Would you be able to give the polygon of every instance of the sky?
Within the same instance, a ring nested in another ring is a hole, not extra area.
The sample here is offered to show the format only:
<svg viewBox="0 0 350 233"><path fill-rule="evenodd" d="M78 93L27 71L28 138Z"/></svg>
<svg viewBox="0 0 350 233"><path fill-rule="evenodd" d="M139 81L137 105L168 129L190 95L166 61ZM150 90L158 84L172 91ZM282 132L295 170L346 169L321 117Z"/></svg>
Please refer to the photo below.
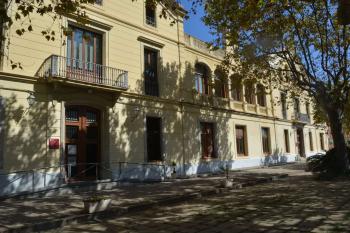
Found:
<svg viewBox="0 0 350 233"><path fill-rule="evenodd" d="M209 32L209 28L205 26L201 19L204 14L204 10L203 7L197 9L196 15L191 12L190 13L191 6L191 2L187 0L181 0L182 5L186 10L190 12L189 17L190 18L186 20L184 26L186 34L187 33L204 41L209 42L213 38L211 34Z"/></svg>

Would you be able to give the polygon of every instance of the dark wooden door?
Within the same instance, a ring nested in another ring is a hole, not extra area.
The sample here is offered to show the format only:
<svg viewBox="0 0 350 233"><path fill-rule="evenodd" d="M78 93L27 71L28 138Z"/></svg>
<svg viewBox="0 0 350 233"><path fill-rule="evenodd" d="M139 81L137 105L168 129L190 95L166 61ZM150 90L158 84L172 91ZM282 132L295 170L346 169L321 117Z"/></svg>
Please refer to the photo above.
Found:
<svg viewBox="0 0 350 233"><path fill-rule="evenodd" d="M147 117L146 119L147 139L147 160L150 161L162 161L161 150L161 118Z"/></svg>
<svg viewBox="0 0 350 233"><path fill-rule="evenodd" d="M206 123L202 122L201 125L201 138L202 156L204 158L213 158L217 156L215 156L214 139L214 128L212 123Z"/></svg>
<svg viewBox="0 0 350 233"><path fill-rule="evenodd" d="M301 156L305 156L304 139L303 130L302 128L298 128L297 131L297 142L298 154Z"/></svg>
<svg viewBox="0 0 350 233"><path fill-rule="evenodd" d="M92 179L98 177L98 164L100 161L100 112L95 109L83 106L70 106L66 108L66 117L65 121L66 133L66 164L71 164L67 168L67 172L70 177L78 179Z"/></svg>

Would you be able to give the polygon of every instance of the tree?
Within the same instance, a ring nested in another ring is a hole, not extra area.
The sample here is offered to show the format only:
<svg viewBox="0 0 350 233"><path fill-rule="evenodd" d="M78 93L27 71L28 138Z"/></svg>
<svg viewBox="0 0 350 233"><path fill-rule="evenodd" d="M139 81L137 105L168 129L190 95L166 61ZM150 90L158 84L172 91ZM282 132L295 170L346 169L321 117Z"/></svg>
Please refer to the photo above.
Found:
<svg viewBox="0 0 350 233"><path fill-rule="evenodd" d="M264 81L267 77L271 78L275 85L295 93L305 93L314 100L327 117L335 145L337 160L337 167L341 173L350 167L347 156L342 124L344 117L345 107L348 101L350 86L349 60L350 28L338 21L337 12L338 3L334 0L258 0L208 0L205 5L207 13L204 19L205 23L210 26L217 38L213 41L215 47L228 47L225 63L232 71L241 73L248 77L253 77Z"/></svg>

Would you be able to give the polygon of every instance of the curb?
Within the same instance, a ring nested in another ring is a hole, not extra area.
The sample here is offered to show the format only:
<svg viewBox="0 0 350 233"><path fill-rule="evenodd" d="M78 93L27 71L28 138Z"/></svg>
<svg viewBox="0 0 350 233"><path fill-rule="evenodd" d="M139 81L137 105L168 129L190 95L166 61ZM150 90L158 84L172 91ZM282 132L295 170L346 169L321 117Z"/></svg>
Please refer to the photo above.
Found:
<svg viewBox="0 0 350 233"><path fill-rule="evenodd" d="M68 224L77 223L89 220L106 218L111 217L118 217L128 213L144 211L153 208L157 206L161 206L173 204L208 196L222 193L226 193L232 190L242 189L242 188L271 182L283 179L288 177L288 174L280 174L282 175L277 175L266 178L259 178L255 180L242 183L236 184L231 188L224 188L218 186L208 190L199 190L195 192L181 194L170 197L156 199L142 202L125 207L113 207L108 210L91 214L85 214L73 215L53 220L31 224L16 228L1 229L0 233L21 233L38 232L60 228Z"/></svg>

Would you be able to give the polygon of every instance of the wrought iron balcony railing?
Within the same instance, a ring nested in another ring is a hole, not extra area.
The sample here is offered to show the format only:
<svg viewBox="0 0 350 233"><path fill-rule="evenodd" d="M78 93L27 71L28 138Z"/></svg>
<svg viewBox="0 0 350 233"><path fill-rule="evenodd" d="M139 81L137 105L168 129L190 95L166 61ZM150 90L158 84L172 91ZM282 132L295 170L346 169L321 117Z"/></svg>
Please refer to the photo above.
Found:
<svg viewBox="0 0 350 233"><path fill-rule="evenodd" d="M57 78L66 79L70 81L77 81L90 84L106 86L124 90L128 89L128 72L123 70L118 69L94 63L84 62L80 60L69 58L64 57L56 55L52 55L46 59L39 69L36 75L42 78Z"/></svg>
<svg viewBox="0 0 350 233"><path fill-rule="evenodd" d="M294 119L297 121L305 123L310 123L310 118L307 114L303 113L295 113Z"/></svg>

